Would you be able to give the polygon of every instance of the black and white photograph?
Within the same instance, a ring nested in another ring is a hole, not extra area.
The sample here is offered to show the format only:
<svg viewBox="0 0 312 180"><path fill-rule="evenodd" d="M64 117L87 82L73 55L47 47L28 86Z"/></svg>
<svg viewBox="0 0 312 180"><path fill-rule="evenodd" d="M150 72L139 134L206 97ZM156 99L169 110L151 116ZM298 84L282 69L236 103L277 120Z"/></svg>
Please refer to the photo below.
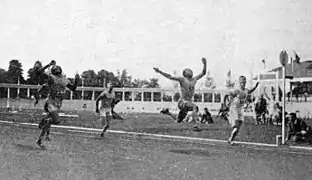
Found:
<svg viewBox="0 0 312 180"><path fill-rule="evenodd" d="M307 180L312 179L312 0L73 0L0 0L0 180Z"/></svg>

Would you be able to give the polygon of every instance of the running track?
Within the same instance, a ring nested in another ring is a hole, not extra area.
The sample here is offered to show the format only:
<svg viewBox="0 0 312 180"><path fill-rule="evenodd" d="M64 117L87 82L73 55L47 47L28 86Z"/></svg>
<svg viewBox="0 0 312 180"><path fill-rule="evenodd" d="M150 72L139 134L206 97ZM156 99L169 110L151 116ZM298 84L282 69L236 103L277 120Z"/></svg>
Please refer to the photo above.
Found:
<svg viewBox="0 0 312 180"><path fill-rule="evenodd" d="M224 143L213 142L211 143L193 143L189 142L154 139L146 138L141 136L129 135L114 133L108 133L105 138L99 138L96 133L76 132L70 131L66 129L54 128L52 132L52 142L46 142L48 150L42 150L36 147L34 143L39 132L37 128L26 126L17 126L10 124L6 124L0 123L0 134L1 143L0 160L0 179L8 180L41 179L60 179L73 180L84 179L88 180L111 179L131 179L136 180L159 179L163 180L178 179L218 179L231 180L236 179L245 180L257 179L262 180L279 179L299 179L297 180L310 179L312 176L312 151L292 151L269 147L264 147L258 148L247 146L229 146Z"/></svg>

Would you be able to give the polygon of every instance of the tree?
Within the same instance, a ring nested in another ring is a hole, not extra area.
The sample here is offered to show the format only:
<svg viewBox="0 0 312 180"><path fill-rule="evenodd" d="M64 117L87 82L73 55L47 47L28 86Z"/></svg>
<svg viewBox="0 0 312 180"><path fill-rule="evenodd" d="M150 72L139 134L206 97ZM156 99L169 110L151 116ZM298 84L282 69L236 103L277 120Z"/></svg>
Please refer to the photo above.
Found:
<svg viewBox="0 0 312 180"><path fill-rule="evenodd" d="M150 84L149 81L145 80L135 79L131 82L131 87L136 88L142 88L143 86L146 87Z"/></svg>
<svg viewBox="0 0 312 180"><path fill-rule="evenodd" d="M141 80L139 79L134 79L131 83L133 88L140 88L141 86Z"/></svg>
<svg viewBox="0 0 312 180"><path fill-rule="evenodd" d="M0 83L6 83L7 82L6 77L7 74L5 73L7 73L5 69L1 69L0 67Z"/></svg>
<svg viewBox="0 0 312 180"><path fill-rule="evenodd" d="M6 74L7 74L6 78L8 83L17 84L18 82L18 81L23 84L24 82L25 84L25 79L23 77L23 73L22 64L18 61L20 60L14 60L14 59L9 62L9 66L8 70Z"/></svg>
<svg viewBox="0 0 312 180"><path fill-rule="evenodd" d="M93 87L98 87L99 85L99 83L97 81L97 74L93 71L95 70L86 70L88 71L83 71L81 77L83 82L83 86L88 87L95 86Z"/></svg>
<svg viewBox="0 0 312 180"><path fill-rule="evenodd" d="M99 85L99 86L104 87L106 87L108 82L108 74L109 72L103 69L99 71L98 72L96 77Z"/></svg>
<svg viewBox="0 0 312 180"><path fill-rule="evenodd" d="M233 88L235 86L235 82L232 81L232 79L231 70L229 70L227 74L228 79L226 81L226 87L229 88Z"/></svg>
<svg viewBox="0 0 312 180"><path fill-rule="evenodd" d="M38 75L33 68L30 68L27 72L28 76L27 74L28 77L26 81L27 84L37 85L39 84L43 84L45 83L47 79L40 77Z"/></svg>
<svg viewBox="0 0 312 180"><path fill-rule="evenodd" d="M129 76L127 71L125 68L124 70L122 70L121 74L119 73L118 72L119 76L119 80L122 88L123 87L130 87L132 86L131 79L132 81L132 77L130 75Z"/></svg>
<svg viewBox="0 0 312 180"><path fill-rule="evenodd" d="M156 88L160 87L158 81L160 79L155 78L151 78L148 85L146 86L149 88Z"/></svg>

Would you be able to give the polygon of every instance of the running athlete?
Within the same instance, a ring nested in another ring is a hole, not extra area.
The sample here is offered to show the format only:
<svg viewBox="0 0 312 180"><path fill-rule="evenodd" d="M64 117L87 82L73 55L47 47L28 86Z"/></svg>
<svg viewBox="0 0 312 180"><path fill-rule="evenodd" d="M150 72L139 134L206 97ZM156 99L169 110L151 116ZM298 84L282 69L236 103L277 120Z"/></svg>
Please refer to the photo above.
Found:
<svg viewBox="0 0 312 180"><path fill-rule="evenodd" d="M66 88L70 89L71 91L75 91L76 89L79 78L79 74L76 74L74 84L71 84L69 80L63 75L62 74L62 70L60 66L54 65L51 69L51 74L48 74L44 72L41 73L48 78L48 83L47 83L49 91L48 96L44 105L48 113L45 118L43 118L39 124L39 128L41 129L41 132L37 141L37 145L42 148L45 148L43 144L42 145L42 140L45 135L50 132L51 123L52 124L58 124L60 123L58 115L58 113L62 105L63 98L65 94L66 90Z"/></svg>
<svg viewBox="0 0 312 180"><path fill-rule="evenodd" d="M42 63L40 61L36 61L34 67L32 69L32 73L31 73L34 78L36 78L36 82L40 82L38 83L42 85L38 88L36 95L35 93L35 101L34 106L36 106L38 104L40 96L42 93L48 91L49 87L47 83L45 82L46 80L46 76L44 75L44 71L48 68L53 66L57 64L56 63L53 59L49 64L43 67L42 68Z"/></svg>
<svg viewBox="0 0 312 180"><path fill-rule="evenodd" d="M250 90L249 90L245 88L246 84L246 77L244 76L240 76L239 79L239 87L237 88L225 95L223 104L225 105L229 104L229 111L228 118L229 122L233 128L230 136L228 140L228 143L232 145L234 144L233 142L235 138L239 132L240 129L244 119L244 105L248 94L250 94L256 89L259 84L259 81L255 86L255 87Z"/></svg>
<svg viewBox="0 0 312 180"><path fill-rule="evenodd" d="M157 68L154 68L155 72L158 73L171 80L178 81L180 84L181 96L178 102L179 114L178 113L177 123L181 123L186 116L188 112L188 111L192 111L192 118L196 123L198 120L198 106L193 103L192 101L193 95L194 97L195 86L198 80L202 78L206 73L206 59L202 57L202 62L204 66L202 72L198 75L194 77L193 78L193 73L191 69L184 69L182 73L183 77L175 77L162 71ZM177 118L173 118L174 120ZM173 117L172 115L169 116Z"/></svg>
<svg viewBox="0 0 312 180"><path fill-rule="evenodd" d="M100 118L102 122L103 128L102 132L101 132L100 136L103 137L105 132L106 132L110 125L110 122L112 118L112 109L114 105L113 102L115 102L115 94L113 91L113 85L110 83L108 83L108 89L103 91L98 97L96 100L96 113L98 113L100 114ZM101 100L101 107L99 110L99 103Z"/></svg>

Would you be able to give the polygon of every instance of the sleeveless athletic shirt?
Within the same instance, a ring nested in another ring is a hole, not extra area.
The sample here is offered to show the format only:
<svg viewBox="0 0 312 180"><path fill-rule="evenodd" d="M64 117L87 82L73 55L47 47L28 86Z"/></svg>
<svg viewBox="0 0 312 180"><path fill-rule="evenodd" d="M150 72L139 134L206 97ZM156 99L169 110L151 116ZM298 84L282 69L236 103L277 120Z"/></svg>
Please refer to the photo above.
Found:
<svg viewBox="0 0 312 180"><path fill-rule="evenodd" d="M54 81L49 84L51 88L50 89L50 93L51 98L56 99L63 99L64 96L66 91L66 88L69 82L69 80L63 76L59 77L55 76L51 74L50 75L52 81Z"/></svg>
<svg viewBox="0 0 312 180"><path fill-rule="evenodd" d="M233 106L240 109L241 108L244 106L248 93L248 90L247 89L243 90L239 89L235 89L237 90L233 90L235 91L231 93L230 94L234 95L233 102L232 100L231 106Z"/></svg>
<svg viewBox="0 0 312 180"><path fill-rule="evenodd" d="M101 95L102 96L103 96L102 100L101 101L101 106L105 108L113 107L112 106L113 100L115 97L115 93L113 92L109 93L108 90L106 90L102 92Z"/></svg>

